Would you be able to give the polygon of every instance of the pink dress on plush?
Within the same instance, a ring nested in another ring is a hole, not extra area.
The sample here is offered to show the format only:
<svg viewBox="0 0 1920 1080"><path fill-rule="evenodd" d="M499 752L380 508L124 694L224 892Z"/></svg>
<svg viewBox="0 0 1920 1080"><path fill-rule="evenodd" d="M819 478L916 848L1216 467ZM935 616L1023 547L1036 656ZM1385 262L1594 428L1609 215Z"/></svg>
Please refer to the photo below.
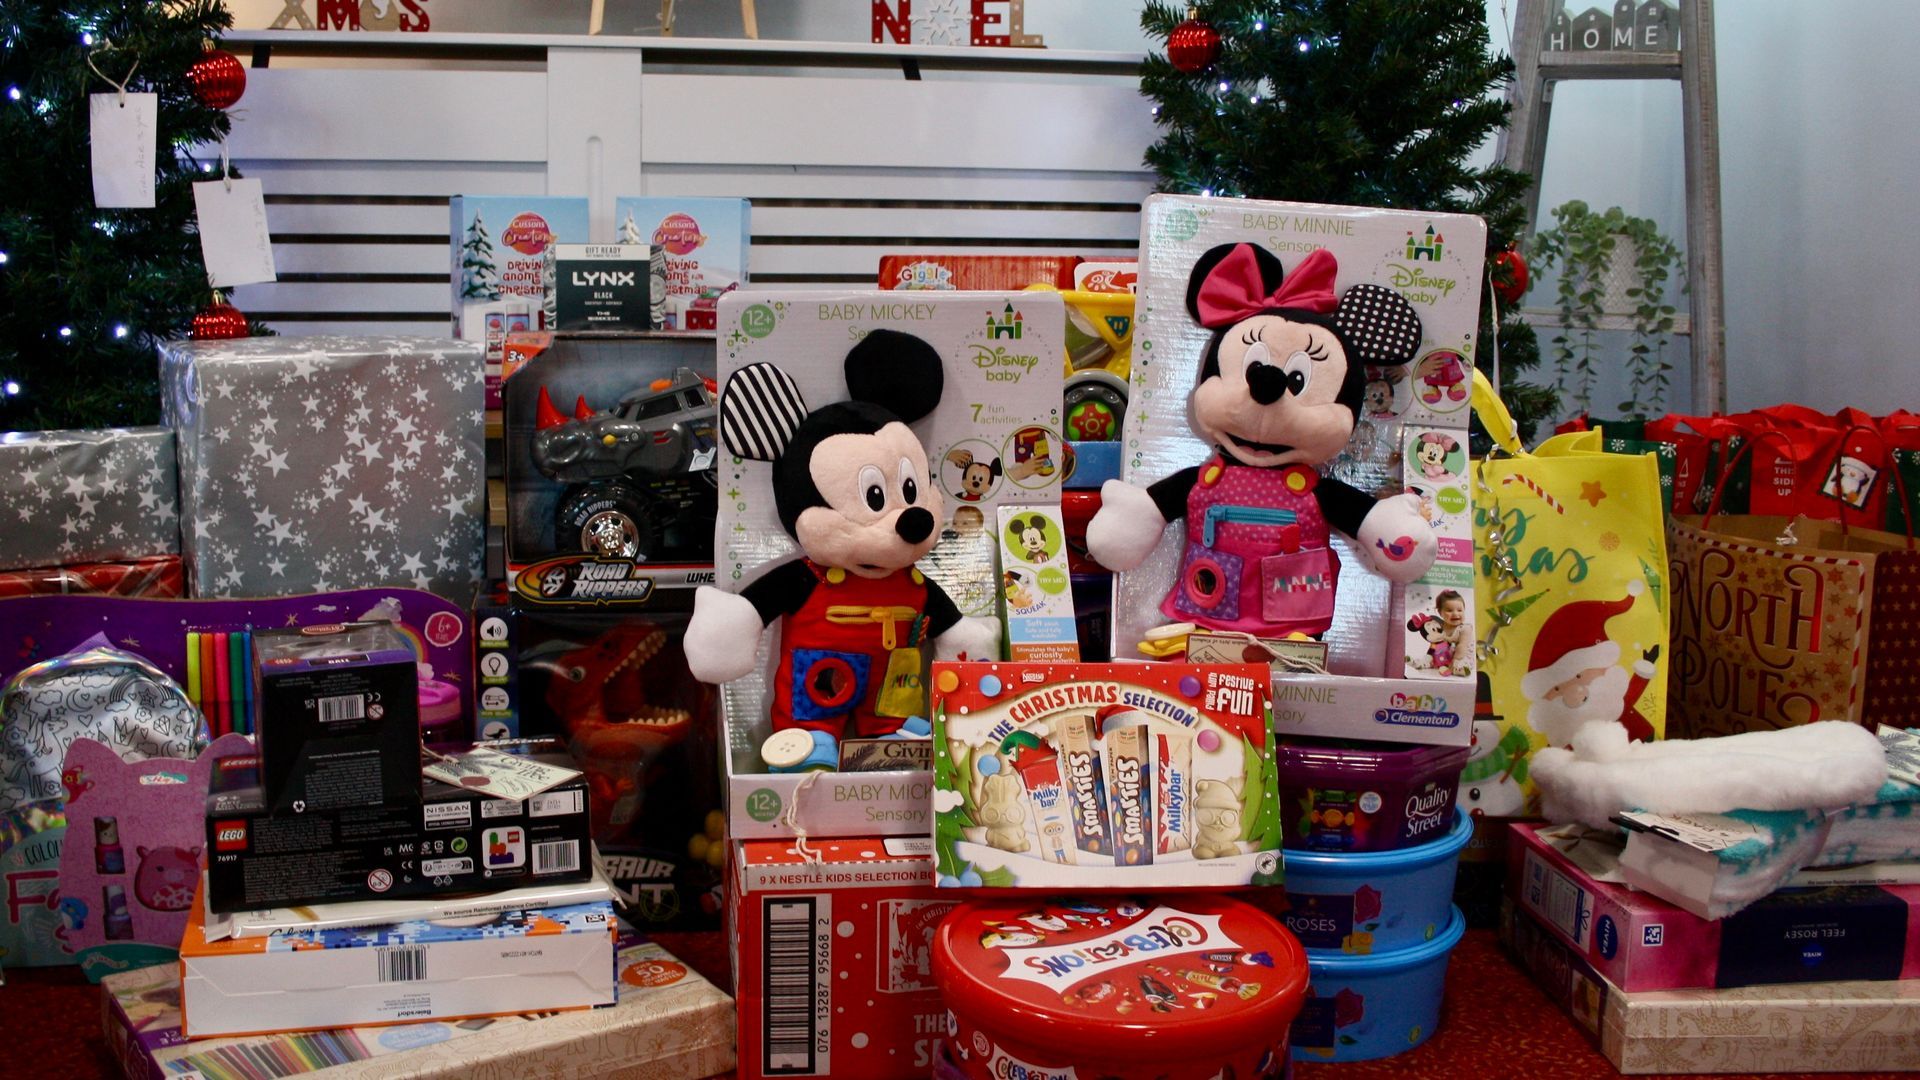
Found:
<svg viewBox="0 0 1920 1080"><path fill-rule="evenodd" d="M1329 528L1313 491L1321 477L1308 467L1258 468L1235 464L1216 457L1203 466L1187 498L1186 537L1177 582L1160 607L1167 616L1213 629L1280 638L1291 633L1321 635L1331 626L1340 564L1329 542Z"/></svg>

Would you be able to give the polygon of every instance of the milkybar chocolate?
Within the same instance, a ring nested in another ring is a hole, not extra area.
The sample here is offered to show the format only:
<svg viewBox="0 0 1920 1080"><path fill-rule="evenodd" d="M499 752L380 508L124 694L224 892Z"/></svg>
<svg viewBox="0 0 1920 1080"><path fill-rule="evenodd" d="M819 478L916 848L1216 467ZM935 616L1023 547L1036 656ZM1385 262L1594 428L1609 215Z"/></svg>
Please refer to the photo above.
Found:
<svg viewBox="0 0 1920 1080"><path fill-rule="evenodd" d="M1154 804L1158 809L1157 822L1157 851L1163 854L1188 850L1190 845L1191 736L1181 733L1161 733L1153 736L1156 751L1154 775L1156 797Z"/></svg>
<svg viewBox="0 0 1920 1080"><path fill-rule="evenodd" d="M1035 831L1039 839L1039 856L1051 862L1072 865L1075 861L1066 790L1062 782L1058 757L1052 750L1043 747L1022 747L1016 753L1015 766L1023 781L1033 810Z"/></svg>

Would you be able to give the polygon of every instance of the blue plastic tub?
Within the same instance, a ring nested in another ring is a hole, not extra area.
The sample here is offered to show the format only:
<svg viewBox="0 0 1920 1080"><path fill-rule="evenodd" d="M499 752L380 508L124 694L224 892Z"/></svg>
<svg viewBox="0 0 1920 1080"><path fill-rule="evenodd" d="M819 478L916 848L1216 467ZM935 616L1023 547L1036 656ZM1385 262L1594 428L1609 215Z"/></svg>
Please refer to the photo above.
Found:
<svg viewBox="0 0 1920 1080"><path fill-rule="evenodd" d="M1360 955L1390 952L1432 940L1447 927L1459 853L1473 836L1470 817L1456 813L1453 828L1440 838L1421 845L1381 852L1322 852L1288 851L1285 855L1285 883L1287 907L1281 919L1308 950Z"/></svg>
<svg viewBox="0 0 1920 1080"><path fill-rule="evenodd" d="M1433 938L1404 949L1367 955L1309 952L1311 979L1308 998L1290 1031L1293 1058L1303 1061L1356 1061L1389 1057L1419 1045L1432 1035L1439 1022L1448 956L1465 931L1465 919L1457 908L1450 908L1450 919Z"/></svg>

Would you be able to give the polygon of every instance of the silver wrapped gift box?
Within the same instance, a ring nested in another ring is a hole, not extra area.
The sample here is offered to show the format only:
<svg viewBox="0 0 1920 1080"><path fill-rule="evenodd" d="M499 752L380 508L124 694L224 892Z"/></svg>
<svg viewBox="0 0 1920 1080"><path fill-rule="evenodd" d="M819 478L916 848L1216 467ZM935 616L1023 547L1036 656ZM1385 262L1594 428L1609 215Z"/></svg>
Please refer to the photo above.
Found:
<svg viewBox="0 0 1920 1080"><path fill-rule="evenodd" d="M130 560L179 552L180 543L174 433L166 427L0 433L0 551L0 570Z"/></svg>

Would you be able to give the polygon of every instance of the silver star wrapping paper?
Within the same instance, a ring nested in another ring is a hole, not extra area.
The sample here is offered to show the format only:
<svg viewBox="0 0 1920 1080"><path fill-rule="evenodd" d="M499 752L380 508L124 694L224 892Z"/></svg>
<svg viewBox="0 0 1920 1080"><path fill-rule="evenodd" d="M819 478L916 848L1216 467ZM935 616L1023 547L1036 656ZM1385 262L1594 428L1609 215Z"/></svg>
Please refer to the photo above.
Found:
<svg viewBox="0 0 1920 1080"><path fill-rule="evenodd" d="M484 398L482 351L478 343L433 338L312 336L173 343L162 348L164 415L179 437L182 538L190 592L197 596L257 597L359 587L408 586L429 590L461 604L470 602L484 576Z"/></svg>
<svg viewBox="0 0 1920 1080"><path fill-rule="evenodd" d="M0 570L68 565L73 563L123 561L179 552L180 542L174 432L164 427L0 433Z"/></svg>

